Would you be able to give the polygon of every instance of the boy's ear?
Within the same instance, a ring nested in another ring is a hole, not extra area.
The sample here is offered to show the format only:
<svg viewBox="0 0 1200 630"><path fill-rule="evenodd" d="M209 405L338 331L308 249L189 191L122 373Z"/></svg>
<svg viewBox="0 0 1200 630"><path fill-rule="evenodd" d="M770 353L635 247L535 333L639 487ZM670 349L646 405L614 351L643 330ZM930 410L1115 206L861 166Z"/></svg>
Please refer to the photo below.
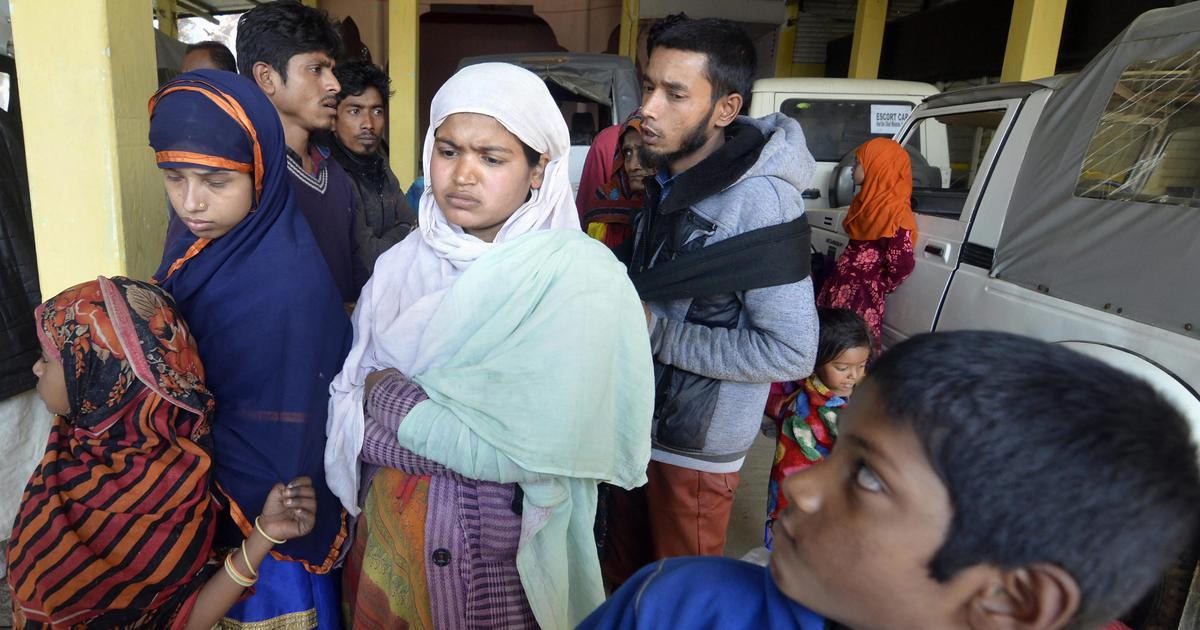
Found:
<svg viewBox="0 0 1200 630"><path fill-rule="evenodd" d="M1079 609L1081 595L1079 585L1068 572L1052 564L1034 564L1000 573L998 581L992 582L971 600L968 617L972 630L1057 630L1065 627Z"/></svg>
<svg viewBox="0 0 1200 630"><path fill-rule="evenodd" d="M259 61L254 64L251 71L252 76L255 82L261 90L269 96L272 96L276 90L275 83L278 75L271 66L267 63Z"/></svg>

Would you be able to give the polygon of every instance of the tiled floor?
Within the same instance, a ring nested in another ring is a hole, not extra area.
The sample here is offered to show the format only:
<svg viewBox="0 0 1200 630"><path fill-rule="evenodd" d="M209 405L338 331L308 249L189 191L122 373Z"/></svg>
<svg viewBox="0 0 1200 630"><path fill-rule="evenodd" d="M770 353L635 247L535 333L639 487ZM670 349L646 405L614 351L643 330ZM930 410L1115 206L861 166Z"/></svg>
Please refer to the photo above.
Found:
<svg viewBox="0 0 1200 630"><path fill-rule="evenodd" d="M727 536L726 556L740 559L747 551L763 545L764 524L766 512L768 477L774 453L774 440L759 434L742 468L739 486L736 493Z"/></svg>
<svg viewBox="0 0 1200 630"><path fill-rule="evenodd" d="M6 629L12 626L12 608L10 595L6 579L6 568L4 561L7 541L0 541L0 629Z"/></svg>
<svg viewBox="0 0 1200 630"><path fill-rule="evenodd" d="M0 629L5 629L10 628L12 623L11 602L7 584L0 584Z"/></svg>

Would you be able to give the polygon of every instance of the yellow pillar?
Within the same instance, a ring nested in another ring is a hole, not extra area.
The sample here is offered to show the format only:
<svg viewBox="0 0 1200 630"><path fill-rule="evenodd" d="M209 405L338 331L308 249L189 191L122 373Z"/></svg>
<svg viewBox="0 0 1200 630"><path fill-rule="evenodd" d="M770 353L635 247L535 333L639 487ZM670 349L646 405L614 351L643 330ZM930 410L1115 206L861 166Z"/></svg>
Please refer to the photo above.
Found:
<svg viewBox="0 0 1200 630"><path fill-rule="evenodd" d="M791 65L790 72L787 76L794 77L825 77L825 64L821 63L795 63Z"/></svg>
<svg viewBox="0 0 1200 630"><path fill-rule="evenodd" d="M402 186L406 187L416 179L422 138L418 127L419 9L418 0L388 0L388 67L393 93L389 100L389 126L390 164Z"/></svg>
<svg viewBox="0 0 1200 630"><path fill-rule="evenodd" d="M621 7L621 16L618 54L629 58L637 65L638 35L638 29L640 17L640 11L639 0L622 0Z"/></svg>
<svg viewBox="0 0 1200 630"><path fill-rule="evenodd" d="M147 101L156 88L155 47L147 0L91 0L84 2L48 2L44 0L11 0L11 19L21 85L22 111L40 282L43 295L52 295L69 286L102 274L149 278L161 257L167 214L163 187L148 142Z"/></svg>
<svg viewBox="0 0 1200 630"><path fill-rule="evenodd" d="M799 0L788 0L786 8L787 14L784 24L780 28L776 50L775 77L787 77L792 76L794 51L797 31L796 27L799 13Z"/></svg>
<svg viewBox="0 0 1200 630"><path fill-rule="evenodd" d="M848 75L850 78L869 79L877 79L884 32L886 22L887 0L858 0Z"/></svg>
<svg viewBox="0 0 1200 630"><path fill-rule="evenodd" d="M1001 76L1001 81L1020 81L1052 76L1055 72L1067 0L1015 0Z"/></svg>
<svg viewBox="0 0 1200 630"><path fill-rule="evenodd" d="M171 38L177 38L178 34L177 21L177 13L178 13L176 0L155 0L156 9L155 14L159 21L159 31Z"/></svg>

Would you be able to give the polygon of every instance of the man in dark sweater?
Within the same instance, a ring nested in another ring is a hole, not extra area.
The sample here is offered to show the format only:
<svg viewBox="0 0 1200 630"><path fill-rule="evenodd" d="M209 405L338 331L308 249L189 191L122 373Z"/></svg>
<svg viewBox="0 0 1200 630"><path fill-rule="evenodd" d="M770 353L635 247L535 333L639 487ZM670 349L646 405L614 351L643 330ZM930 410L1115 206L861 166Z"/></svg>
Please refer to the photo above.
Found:
<svg viewBox="0 0 1200 630"><path fill-rule="evenodd" d="M409 205L396 177L389 167L387 156L382 147L381 135L386 127L386 110L385 99L389 94L389 79L382 69L368 61L352 60L336 66L334 73L342 87L338 97L337 116L334 133L330 134L329 143L334 159L344 168L353 183L357 211L355 232L360 256L368 269L372 269L378 256L407 236L417 224L417 215Z"/></svg>
<svg viewBox="0 0 1200 630"><path fill-rule="evenodd" d="M280 116L288 148L288 165L293 184L294 202L307 219L344 301L350 305L355 302L370 273L359 255L354 232L356 212L352 182L340 165L330 158L330 150L311 142L313 133L332 130L336 116L337 96L341 86L333 73L334 59L340 54L341 42L326 13L293 0L281 0L254 8L240 17L236 46L239 72L256 83L273 103Z"/></svg>

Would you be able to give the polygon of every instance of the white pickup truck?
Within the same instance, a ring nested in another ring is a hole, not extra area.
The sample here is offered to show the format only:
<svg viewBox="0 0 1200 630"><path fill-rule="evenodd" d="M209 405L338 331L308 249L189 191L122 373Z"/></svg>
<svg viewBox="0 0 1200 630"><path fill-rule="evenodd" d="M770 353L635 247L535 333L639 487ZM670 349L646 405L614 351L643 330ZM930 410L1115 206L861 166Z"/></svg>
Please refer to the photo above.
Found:
<svg viewBox="0 0 1200 630"><path fill-rule="evenodd" d="M884 346L925 331L958 329L1000 329L1066 344L1143 376L1181 408L1200 437L1200 164L1200 2L1144 13L1076 76L978 87L931 96L916 108L894 138L912 151L932 133L946 134L948 156L921 153L913 168L950 172L938 185L913 186L918 230L915 271L888 300L884 320ZM1200 628L1200 572L1196 572L1195 549L1175 582L1177 607L1169 627ZM841 225L846 209L808 209L815 250L839 254L848 241Z"/></svg>
<svg viewBox="0 0 1200 630"><path fill-rule="evenodd" d="M852 153L856 147L874 137L892 137L922 100L938 91L932 84L907 81L847 79L842 78L771 78L754 81L748 115L758 118L775 112L784 113L800 122L809 149L816 161L810 187L803 192L806 209L830 208L848 204L852 194L849 177L838 187L831 176L839 163ZM927 155L936 155L946 162L946 137L937 134L916 140L917 147Z"/></svg>

